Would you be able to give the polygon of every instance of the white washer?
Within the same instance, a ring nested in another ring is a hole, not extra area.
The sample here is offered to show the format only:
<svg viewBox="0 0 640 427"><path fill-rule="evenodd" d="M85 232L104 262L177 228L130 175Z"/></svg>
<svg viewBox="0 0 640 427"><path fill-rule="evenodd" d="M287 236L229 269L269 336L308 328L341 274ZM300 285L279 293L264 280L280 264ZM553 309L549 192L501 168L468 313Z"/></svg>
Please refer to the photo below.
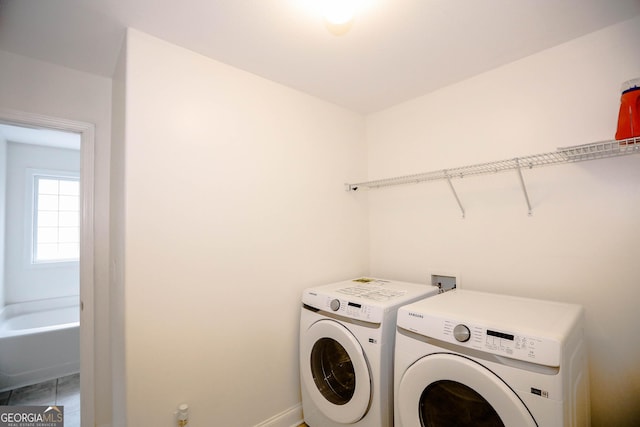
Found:
<svg viewBox="0 0 640 427"><path fill-rule="evenodd" d="M312 427L393 427L393 354L397 309L402 305L437 294L440 290L435 286L377 279L362 278L306 289L303 293L300 326L300 369L303 410L305 423Z"/></svg>
<svg viewBox="0 0 640 427"><path fill-rule="evenodd" d="M398 313L395 358L395 427L490 426L523 427L584 427L590 425L589 387L583 324L583 309L577 305L491 294L457 289L401 308Z"/></svg>

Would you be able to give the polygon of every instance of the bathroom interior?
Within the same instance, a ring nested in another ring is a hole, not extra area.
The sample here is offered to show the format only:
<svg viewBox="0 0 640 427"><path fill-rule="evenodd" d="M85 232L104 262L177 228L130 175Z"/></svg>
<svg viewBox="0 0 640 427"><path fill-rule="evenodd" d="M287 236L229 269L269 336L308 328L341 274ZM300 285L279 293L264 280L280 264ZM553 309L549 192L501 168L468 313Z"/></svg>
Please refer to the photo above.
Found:
<svg viewBox="0 0 640 427"><path fill-rule="evenodd" d="M1 175L3 247L0 322L0 403L4 405L55 404L66 404L68 425L79 425L80 398L79 381L80 360L79 333L79 206L80 135L73 133L0 124Z"/></svg>
<svg viewBox="0 0 640 427"><path fill-rule="evenodd" d="M433 273L458 276L460 288L581 304L585 309L593 426L633 426L639 418L640 348L635 338L640 294L636 247L640 237L640 169L637 155L522 170L530 204L529 210L516 172L462 178L453 181L464 215L446 181L349 192L344 185L517 157L614 138L623 82L640 76L640 5L635 1L553 2L556 8L531 1L518 3L490 0L492 7L458 2L384 2L359 18L345 34L332 34L320 20L301 13L289 2L198 2L179 10L166 4L150 10L143 1L117 2L26 2L3 0L0 13L0 123L50 117L91 125L92 157L85 164L82 143L77 161L91 174L92 262L87 281L81 272L68 273L85 284L81 327L90 326L89 350L81 338L82 426L175 426L178 405L189 404L189 426L290 427L302 422L298 351L300 296L303 288L366 275L426 284ZM8 288L7 248L4 248L2 305L32 299ZM431 84L390 93L409 80L411 70ZM79 291L39 295L36 299L77 298ZM447 38L436 35L450 28L467 28ZM198 35L207 35L206 41L188 42ZM372 79L379 70L387 73L382 80ZM3 234L10 234L5 212Z"/></svg>

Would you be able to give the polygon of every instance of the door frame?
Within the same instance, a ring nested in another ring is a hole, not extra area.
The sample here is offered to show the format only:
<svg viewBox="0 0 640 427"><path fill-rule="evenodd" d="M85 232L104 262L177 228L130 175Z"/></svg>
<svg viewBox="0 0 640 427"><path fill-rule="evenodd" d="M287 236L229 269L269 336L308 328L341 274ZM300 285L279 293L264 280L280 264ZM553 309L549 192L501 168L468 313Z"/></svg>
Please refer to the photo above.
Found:
<svg viewBox="0 0 640 427"><path fill-rule="evenodd" d="M80 155L81 211L80 240L80 381L81 405L81 425L93 426L95 422L95 394L94 381L95 365L94 342L94 202L95 146L95 125L90 123L59 118L19 111L0 109L0 122L19 126L51 129L80 134L81 138Z"/></svg>

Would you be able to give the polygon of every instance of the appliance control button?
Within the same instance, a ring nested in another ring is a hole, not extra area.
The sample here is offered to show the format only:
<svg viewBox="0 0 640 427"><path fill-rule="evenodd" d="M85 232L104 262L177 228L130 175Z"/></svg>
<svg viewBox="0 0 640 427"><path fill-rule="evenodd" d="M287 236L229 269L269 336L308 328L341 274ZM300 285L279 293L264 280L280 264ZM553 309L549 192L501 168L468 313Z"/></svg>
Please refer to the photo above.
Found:
<svg viewBox="0 0 640 427"><path fill-rule="evenodd" d="M340 301L337 299L333 299L330 303L330 307L333 311L337 311L340 307Z"/></svg>
<svg viewBox="0 0 640 427"><path fill-rule="evenodd" d="M460 342L465 342L469 340L470 338L470 331L468 327L462 324L458 324L454 329L453 333L456 340Z"/></svg>

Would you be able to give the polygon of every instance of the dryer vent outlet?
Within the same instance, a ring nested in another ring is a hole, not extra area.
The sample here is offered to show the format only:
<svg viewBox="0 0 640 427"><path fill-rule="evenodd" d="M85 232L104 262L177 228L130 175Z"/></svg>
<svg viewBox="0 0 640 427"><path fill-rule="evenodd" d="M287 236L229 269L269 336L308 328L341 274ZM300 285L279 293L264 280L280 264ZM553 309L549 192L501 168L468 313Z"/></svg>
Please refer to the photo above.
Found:
<svg viewBox="0 0 640 427"><path fill-rule="evenodd" d="M456 288L457 284L457 278L454 276L439 275L431 274L431 284L438 287L440 289L440 293L442 293Z"/></svg>

